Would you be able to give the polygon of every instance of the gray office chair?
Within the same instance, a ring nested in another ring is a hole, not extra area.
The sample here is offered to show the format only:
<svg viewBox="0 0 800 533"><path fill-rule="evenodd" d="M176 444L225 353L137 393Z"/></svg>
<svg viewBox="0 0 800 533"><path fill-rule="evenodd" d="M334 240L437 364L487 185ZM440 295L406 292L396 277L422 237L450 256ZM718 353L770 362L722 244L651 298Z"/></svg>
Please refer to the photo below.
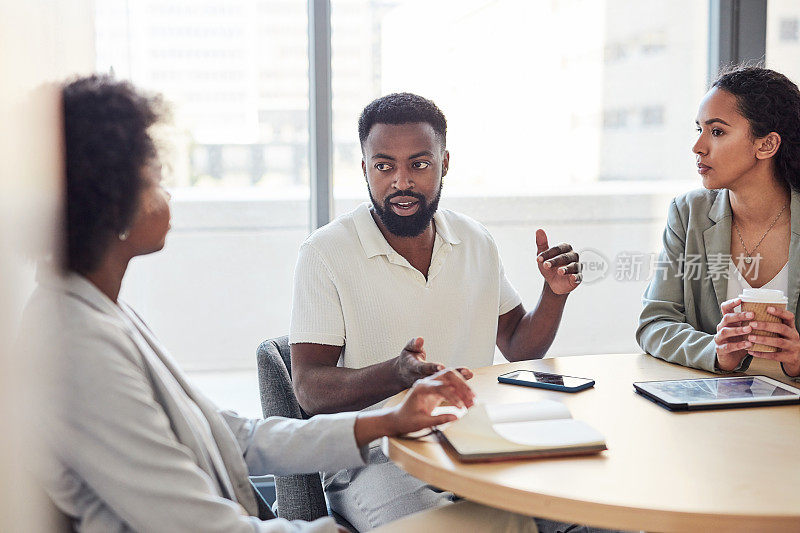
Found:
<svg viewBox="0 0 800 533"><path fill-rule="evenodd" d="M275 416L303 419L310 418L299 405L292 387L291 376L291 363L288 336L265 340L258 348L257 355L260 394L264 417ZM282 476L275 476L277 507L277 515L288 520L314 520L329 515L319 474L313 474ZM355 532L355 528L342 517L335 513L330 513L339 524Z"/></svg>

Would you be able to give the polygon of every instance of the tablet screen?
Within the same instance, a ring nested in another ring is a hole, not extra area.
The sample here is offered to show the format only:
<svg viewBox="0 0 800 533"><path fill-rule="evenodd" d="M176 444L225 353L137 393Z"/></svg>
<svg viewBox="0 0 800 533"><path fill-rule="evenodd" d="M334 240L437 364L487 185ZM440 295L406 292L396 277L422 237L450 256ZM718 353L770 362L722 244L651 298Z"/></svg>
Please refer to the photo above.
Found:
<svg viewBox="0 0 800 533"><path fill-rule="evenodd" d="M758 377L741 377L717 378L648 382L637 384L642 388L670 403L698 403L738 401L759 401L774 400L784 398L795 398L799 395L797 390L783 385L778 382L767 381Z"/></svg>

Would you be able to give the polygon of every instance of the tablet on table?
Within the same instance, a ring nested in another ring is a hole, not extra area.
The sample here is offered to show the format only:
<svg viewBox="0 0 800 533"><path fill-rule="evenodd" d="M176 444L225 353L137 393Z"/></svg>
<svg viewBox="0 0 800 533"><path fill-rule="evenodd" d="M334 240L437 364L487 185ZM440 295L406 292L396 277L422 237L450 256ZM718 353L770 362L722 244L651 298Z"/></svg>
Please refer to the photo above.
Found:
<svg viewBox="0 0 800 533"><path fill-rule="evenodd" d="M632 383L637 392L670 410L695 410L792 404L800 404L800 389L791 386L765 376L740 376L642 382Z"/></svg>

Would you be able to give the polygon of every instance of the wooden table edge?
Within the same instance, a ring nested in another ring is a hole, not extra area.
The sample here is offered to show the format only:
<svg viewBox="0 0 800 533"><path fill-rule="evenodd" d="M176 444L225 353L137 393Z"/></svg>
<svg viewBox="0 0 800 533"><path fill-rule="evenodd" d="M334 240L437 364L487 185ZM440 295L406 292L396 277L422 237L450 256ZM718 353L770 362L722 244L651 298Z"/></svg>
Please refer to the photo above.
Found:
<svg viewBox="0 0 800 533"><path fill-rule="evenodd" d="M490 485L455 471L443 469L406 447L403 439L384 437L382 444L383 451L394 463L413 476L439 488L450 491L467 500L521 514L608 528L650 531L696 531L701 529L713 531L748 532L780 532L800 530L800 519L796 516L754 515L723 515L698 512L677 511L664 508L639 508L580 500L549 494L531 492L500 485Z"/></svg>

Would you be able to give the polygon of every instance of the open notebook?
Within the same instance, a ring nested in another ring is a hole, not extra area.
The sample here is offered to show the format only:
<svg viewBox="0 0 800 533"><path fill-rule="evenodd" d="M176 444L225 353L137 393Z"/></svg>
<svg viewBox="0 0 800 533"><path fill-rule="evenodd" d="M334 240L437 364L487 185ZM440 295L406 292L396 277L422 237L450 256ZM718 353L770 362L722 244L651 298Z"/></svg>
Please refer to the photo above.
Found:
<svg viewBox="0 0 800 533"><path fill-rule="evenodd" d="M458 455L459 460L466 462L478 462L540 457L597 453L607 449L604 436L586 423L572 418L566 406L560 402L551 400L495 405L488 405L476 402L460 419L440 427L436 432L442 442ZM446 412L455 408L439 407L437 411Z"/></svg>

